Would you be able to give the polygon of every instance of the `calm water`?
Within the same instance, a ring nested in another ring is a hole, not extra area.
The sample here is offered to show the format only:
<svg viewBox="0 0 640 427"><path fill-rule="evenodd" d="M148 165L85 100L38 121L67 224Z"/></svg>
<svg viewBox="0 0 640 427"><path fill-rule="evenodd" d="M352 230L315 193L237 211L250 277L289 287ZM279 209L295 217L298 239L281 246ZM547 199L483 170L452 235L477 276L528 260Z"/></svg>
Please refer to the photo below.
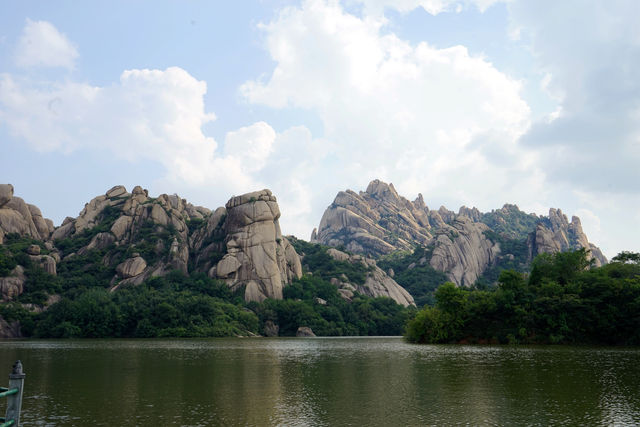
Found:
<svg viewBox="0 0 640 427"><path fill-rule="evenodd" d="M25 425L355 425L443 425L460 424L483 425L640 425L640 349L616 348L560 347L418 346L405 344L400 338L236 339L201 340L0 341L0 385L5 385L13 361L21 358L27 374L22 419Z"/></svg>

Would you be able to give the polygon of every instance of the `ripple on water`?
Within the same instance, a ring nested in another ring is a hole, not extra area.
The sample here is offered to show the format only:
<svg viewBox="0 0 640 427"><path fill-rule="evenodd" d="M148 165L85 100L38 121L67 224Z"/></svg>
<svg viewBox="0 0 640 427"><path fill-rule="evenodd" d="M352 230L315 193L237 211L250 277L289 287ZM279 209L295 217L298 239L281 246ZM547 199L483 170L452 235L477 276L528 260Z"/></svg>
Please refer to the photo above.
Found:
<svg viewBox="0 0 640 427"><path fill-rule="evenodd" d="M0 341L0 368L5 365L7 374L14 360L22 358L27 374L23 418L24 422L33 425L91 425L124 424L151 425L441 425L462 424L505 425L594 424L634 425L640 422L640 350L632 348L463 346L420 346L407 344L398 338L367 337L363 338L267 339L117 340L43 341Z"/></svg>

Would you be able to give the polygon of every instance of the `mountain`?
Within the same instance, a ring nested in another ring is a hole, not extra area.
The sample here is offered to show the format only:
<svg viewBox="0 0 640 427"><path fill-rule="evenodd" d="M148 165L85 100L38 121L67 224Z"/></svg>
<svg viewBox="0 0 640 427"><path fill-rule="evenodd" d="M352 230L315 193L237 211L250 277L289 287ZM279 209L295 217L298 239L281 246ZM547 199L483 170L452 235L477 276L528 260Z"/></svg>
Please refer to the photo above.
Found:
<svg viewBox="0 0 640 427"><path fill-rule="evenodd" d="M29 255L55 276L57 265L69 280L76 280L78 275L90 274L90 280L99 282L113 291L128 285L138 285L154 277L162 277L177 269L185 274L204 273L210 278L224 281L233 292L241 292L245 300L260 302L267 298L282 299L284 287L301 277L303 272L300 256L281 231L279 223L280 213L276 198L268 189L233 197L224 206L214 210L194 205L176 195L163 194L151 198L146 190L136 185L130 194L124 186L116 186L87 203L77 217L67 217L59 227L54 229L52 221L43 219L39 209L13 196L13 186L6 184L0 187L0 245L7 236L33 239ZM375 261L361 257L355 257L333 250L334 261L349 269L352 264L365 266L361 281L342 280L340 270L326 280L340 281L345 299L350 299L354 292L373 297L386 296L405 306L414 305L411 296L375 265ZM21 294L26 278L19 264L0 276L0 291L6 302Z"/></svg>
<svg viewBox="0 0 640 427"><path fill-rule="evenodd" d="M192 337L274 335L292 336L311 328L317 335L399 335L416 307L412 296L369 258L283 236L279 224L280 212L275 196L267 189L229 198L227 205L212 210L192 204L174 194L154 197L138 185L129 192L122 186L116 186L89 201L76 217L67 217L58 228L42 217L39 209L14 196L12 185L0 184L0 337Z"/></svg>
<svg viewBox="0 0 640 427"><path fill-rule="evenodd" d="M482 214L477 208L460 207L458 214L443 207L433 211L427 207L421 194L412 202L399 195L393 185L375 179L368 186L366 191L357 193L351 190L341 191L323 214L319 227L312 232L311 241L374 257L381 257L397 251L410 251L419 246L427 248L425 256L420 259L420 264L428 263L435 270L446 274L450 280L460 286L471 286L481 279L495 279L500 268L513 268L524 270L536 255L581 248L587 248L596 267L608 262L599 249L589 242L582 229L579 218L574 216L570 223L560 209L551 208L547 217L521 212L516 205L505 204L503 208Z"/></svg>

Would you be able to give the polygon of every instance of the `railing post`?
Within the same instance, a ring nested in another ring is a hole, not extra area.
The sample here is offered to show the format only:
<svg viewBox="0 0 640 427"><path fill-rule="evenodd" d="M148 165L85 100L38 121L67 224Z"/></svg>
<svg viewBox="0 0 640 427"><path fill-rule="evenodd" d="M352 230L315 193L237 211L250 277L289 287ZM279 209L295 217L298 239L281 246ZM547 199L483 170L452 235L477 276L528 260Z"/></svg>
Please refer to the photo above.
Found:
<svg viewBox="0 0 640 427"><path fill-rule="evenodd" d="M23 389L25 374L20 360L17 360L13 366L12 372L9 376L9 389L18 388L18 392L8 396L7 408L5 420L15 420L15 426L20 426L20 416L23 393Z"/></svg>

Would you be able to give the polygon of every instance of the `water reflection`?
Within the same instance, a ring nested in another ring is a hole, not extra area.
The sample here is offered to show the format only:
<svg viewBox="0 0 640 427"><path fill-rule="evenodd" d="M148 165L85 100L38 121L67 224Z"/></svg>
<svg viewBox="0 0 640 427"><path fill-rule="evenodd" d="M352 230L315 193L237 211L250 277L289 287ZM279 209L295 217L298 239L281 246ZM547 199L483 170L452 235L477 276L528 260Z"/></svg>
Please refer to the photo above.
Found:
<svg viewBox="0 0 640 427"><path fill-rule="evenodd" d="M640 349L547 347L411 346L395 338L323 338L319 339L244 339L178 340L17 341L0 343L0 376L6 377L14 360L22 358L27 374L23 421L33 425L312 425L440 425L463 424L499 425L600 424L632 425L640 422Z"/></svg>

